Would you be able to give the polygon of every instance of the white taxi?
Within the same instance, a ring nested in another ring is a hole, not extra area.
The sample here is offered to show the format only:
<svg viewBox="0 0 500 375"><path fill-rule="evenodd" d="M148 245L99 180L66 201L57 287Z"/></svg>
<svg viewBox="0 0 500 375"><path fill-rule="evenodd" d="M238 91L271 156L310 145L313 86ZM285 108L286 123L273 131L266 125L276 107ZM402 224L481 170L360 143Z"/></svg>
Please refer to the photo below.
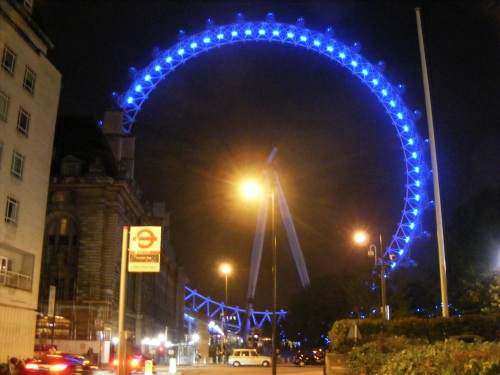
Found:
<svg viewBox="0 0 500 375"><path fill-rule="evenodd" d="M270 366L272 362L272 358L267 356L263 356L257 353L256 349L234 349L232 354L228 358L228 365L231 365L235 367L244 366L261 366L266 367Z"/></svg>

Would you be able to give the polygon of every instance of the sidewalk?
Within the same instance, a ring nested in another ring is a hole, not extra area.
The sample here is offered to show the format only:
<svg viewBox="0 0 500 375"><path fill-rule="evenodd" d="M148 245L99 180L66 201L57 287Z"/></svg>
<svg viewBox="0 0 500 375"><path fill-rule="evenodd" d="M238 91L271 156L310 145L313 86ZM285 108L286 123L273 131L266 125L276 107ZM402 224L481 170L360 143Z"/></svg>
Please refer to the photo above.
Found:
<svg viewBox="0 0 500 375"><path fill-rule="evenodd" d="M159 375L180 375L184 373L188 373L203 369L215 370L221 366L226 366L228 365L212 364L201 364L198 366L176 366L176 372L172 373L169 372L169 365L156 366L155 373ZM316 368L320 371L323 370L323 374L328 375L353 375L352 371L345 365L339 364L334 364L329 366L329 368L317 366L308 366L306 367ZM290 364L282 364L278 366L278 373L280 367L297 367Z"/></svg>
<svg viewBox="0 0 500 375"><path fill-rule="evenodd" d="M347 355L341 354L327 353L325 360L325 375L349 375L354 373L350 370L347 365Z"/></svg>
<svg viewBox="0 0 500 375"><path fill-rule="evenodd" d="M334 366L330 366L330 372L327 371L325 367L325 371L326 370L325 374L330 375L352 375L353 373L347 366L335 365Z"/></svg>
<svg viewBox="0 0 500 375"><path fill-rule="evenodd" d="M211 363L209 364L191 365L189 366L183 365L175 367L175 372L170 372L170 365L157 365L154 370L153 375L181 375L184 373L188 373L205 368L208 369L216 369L221 367L219 366L226 366L228 365L215 364ZM323 373L326 375L353 375L352 371L349 369L345 363L337 362L329 363L327 366L323 367ZM114 375L117 373L113 370L109 369L100 369L93 374L98 375ZM289 364L281 364L277 367L285 366L285 367L289 366L293 367L295 365ZM311 367L315 367L319 370L322 368L319 366L309 366Z"/></svg>

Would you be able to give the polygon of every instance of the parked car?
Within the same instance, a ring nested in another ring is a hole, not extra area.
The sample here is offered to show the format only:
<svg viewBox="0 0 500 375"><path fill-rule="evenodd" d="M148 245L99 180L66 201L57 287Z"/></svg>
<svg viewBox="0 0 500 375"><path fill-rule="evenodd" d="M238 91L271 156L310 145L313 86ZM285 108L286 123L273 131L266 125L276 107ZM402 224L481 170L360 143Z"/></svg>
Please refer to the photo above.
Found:
<svg viewBox="0 0 500 375"><path fill-rule="evenodd" d="M231 365L235 367L244 366L261 366L266 367L270 366L272 362L272 358L267 356L263 356L258 353L255 349L234 349L232 354L228 358L228 365Z"/></svg>
<svg viewBox="0 0 500 375"><path fill-rule="evenodd" d="M144 355L142 354L130 354L126 356L127 367L126 372L127 374L139 372L143 373L144 372L145 364L146 360L151 360L152 362L152 358ZM113 359L113 364L115 368L118 366L118 358Z"/></svg>
<svg viewBox="0 0 500 375"><path fill-rule="evenodd" d="M298 366L303 367L307 365L321 365L321 366L325 365L325 355L324 350L320 349L318 350L299 350L296 355L293 359L293 363Z"/></svg>
<svg viewBox="0 0 500 375"><path fill-rule="evenodd" d="M23 375L38 375L53 374L55 373L63 375L75 374L80 375L90 375L99 368L90 363L85 357L69 353L56 353L54 354L46 354L40 359L26 361L23 366L20 372Z"/></svg>

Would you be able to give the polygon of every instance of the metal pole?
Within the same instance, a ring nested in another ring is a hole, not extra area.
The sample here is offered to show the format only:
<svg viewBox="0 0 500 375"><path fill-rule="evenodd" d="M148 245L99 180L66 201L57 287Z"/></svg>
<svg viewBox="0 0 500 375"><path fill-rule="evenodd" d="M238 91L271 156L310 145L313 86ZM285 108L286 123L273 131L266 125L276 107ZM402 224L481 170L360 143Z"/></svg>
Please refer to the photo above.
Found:
<svg viewBox="0 0 500 375"><path fill-rule="evenodd" d="M380 269L381 281L382 305L382 309L381 311L385 320L388 320L388 315L386 310L387 302L386 278L385 275L385 265L383 257L382 237L381 233L379 237L380 251L380 256L379 260L381 271Z"/></svg>
<svg viewBox="0 0 500 375"><path fill-rule="evenodd" d="M126 275L127 255L129 228L124 225L122 236L122 244L121 265L120 284L118 328L119 334L118 353L118 360L117 375L126 375L126 333L124 330L125 306L126 294Z"/></svg>
<svg viewBox="0 0 500 375"><path fill-rule="evenodd" d="M228 275L226 272L225 277L225 304L226 306L224 307L227 307L228 301Z"/></svg>
<svg viewBox="0 0 500 375"><path fill-rule="evenodd" d="M438 170L436 148L435 142L431 102L427 68L421 21L420 16L420 8L415 8L419 43L422 69L425 100L431 155L433 183L434 192L435 208L439 259L440 279L442 303L442 313L443 317L449 317L447 288L446 267L443 228L441 206Z"/></svg>
<svg viewBox="0 0 500 375"><path fill-rule="evenodd" d="M273 185L271 194L272 214L272 265L273 287L273 304L272 327L272 375L276 375L277 364L277 360L276 329L277 321L276 317L277 303L277 249L276 237L275 218L275 193Z"/></svg>
<svg viewBox="0 0 500 375"><path fill-rule="evenodd" d="M371 256L371 252L373 252L374 260L374 267L375 269L380 265L378 257L377 247L375 244L371 244L369 248L370 250L369 256ZM382 277L381 279L381 283L380 287L382 292L381 294L381 298L380 302L381 306L381 312L383 315L383 306L384 300L383 293L382 288L383 290L383 286Z"/></svg>
<svg viewBox="0 0 500 375"><path fill-rule="evenodd" d="M228 330L228 318L226 308L227 310L228 298L228 273L225 273L225 296L224 317L224 337L223 341L227 342L226 343L226 351L228 348L228 336L227 338ZM224 357L225 357L223 344L221 341L221 345L222 359L222 363L224 363Z"/></svg>

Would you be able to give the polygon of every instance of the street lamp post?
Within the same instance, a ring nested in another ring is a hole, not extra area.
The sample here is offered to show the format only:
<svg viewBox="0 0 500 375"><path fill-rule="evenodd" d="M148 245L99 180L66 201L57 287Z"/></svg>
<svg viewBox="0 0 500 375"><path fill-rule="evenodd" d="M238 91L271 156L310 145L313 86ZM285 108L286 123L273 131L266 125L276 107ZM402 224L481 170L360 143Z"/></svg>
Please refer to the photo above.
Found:
<svg viewBox="0 0 500 375"><path fill-rule="evenodd" d="M385 264L383 258L382 234L380 234L379 238L379 242L380 256L378 255L377 248L376 244L370 244L369 249L368 255L374 257L374 263L375 267L380 266L380 277L381 299L381 313L385 320L389 320L389 313L387 310L386 278L385 273ZM363 233L357 233L355 236L355 241L358 243L365 243L368 237Z"/></svg>
<svg viewBox="0 0 500 375"><path fill-rule="evenodd" d="M223 264L221 267L221 271L225 276L225 305L227 309L228 299L228 276L230 272L231 274L231 269L230 265L226 264Z"/></svg>
<svg viewBox="0 0 500 375"><path fill-rule="evenodd" d="M272 219L271 217L272 225L272 266L273 288L273 304L272 327L272 375L276 375L277 363L277 350L276 333L277 319L276 315L277 305L277 242L276 238L275 217L275 203L274 184L271 191L271 209Z"/></svg>
<svg viewBox="0 0 500 375"><path fill-rule="evenodd" d="M231 270L231 266L228 264L222 264L220 268L221 272L224 274L225 278L225 297L223 315L223 326L225 338L227 341L228 327L227 307L228 303L228 275L230 274ZM224 349L222 341L221 342L221 352Z"/></svg>
<svg viewBox="0 0 500 375"><path fill-rule="evenodd" d="M272 375L276 375L277 363L277 296L277 242L276 235L275 212L275 184L273 178L270 186L271 210L272 243L272 281L273 285L272 304L272 335L271 339L272 353ZM259 187L253 183L248 183L243 186L243 192L247 197L254 198L258 195ZM265 196L267 200L269 197Z"/></svg>

